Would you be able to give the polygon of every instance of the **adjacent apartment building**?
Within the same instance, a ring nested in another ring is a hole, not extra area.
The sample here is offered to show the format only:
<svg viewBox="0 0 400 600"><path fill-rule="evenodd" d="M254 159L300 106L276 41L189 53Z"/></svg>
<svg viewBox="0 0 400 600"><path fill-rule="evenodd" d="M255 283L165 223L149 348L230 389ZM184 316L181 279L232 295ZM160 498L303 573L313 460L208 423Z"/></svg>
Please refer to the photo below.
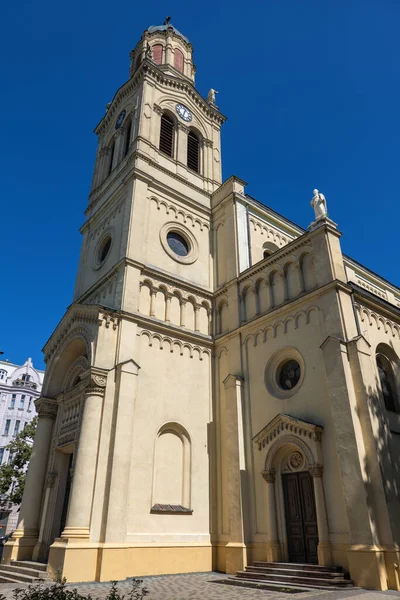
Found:
<svg viewBox="0 0 400 600"><path fill-rule="evenodd" d="M34 402L40 395L42 387L44 372L34 368L30 357L22 366L12 363L6 360L0 362L0 464L5 464L9 459L9 452L6 448L11 441L37 413ZM10 504L4 505L0 503L0 535L11 532L15 529L17 524L19 507Z"/></svg>

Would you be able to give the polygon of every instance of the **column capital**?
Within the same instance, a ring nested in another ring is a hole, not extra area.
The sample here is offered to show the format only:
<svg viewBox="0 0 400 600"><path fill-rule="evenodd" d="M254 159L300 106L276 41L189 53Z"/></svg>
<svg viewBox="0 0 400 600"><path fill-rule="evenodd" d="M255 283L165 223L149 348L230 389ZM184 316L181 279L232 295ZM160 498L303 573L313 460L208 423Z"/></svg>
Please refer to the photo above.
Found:
<svg viewBox="0 0 400 600"><path fill-rule="evenodd" d="M85 396L91 396L93 395L102 396L104 395L107 382L107 377L108 371L97 367L91 367L85 371L81 377L82 383L83 383Z"/></svg>
<svg viewBox="0 0 400 600"><path fill-rule="evenodd" d="M275 481L276 473L275 469L271 469L264 471L261 473L263 478L266 482L267 483L274 483Z"/></svg>
<svg viewBox="0 0 400 600"><path fill-rule="evenodd" d="M203 141L203 146L205 147L209 147L209 148L213 147L213 141L205 138L203 138L202 143Z"/></svg>
<svg viewBox="0 0 400 600"><path fill-rule="evenodd" d="M323 473L323 466L318 464L310 467L309 470L310 474L314 477L312 478L321 478Z"/></svg>
<svg viewBox="0 0 400 600"><path fill-rule="evenodd" d="M160 106L155 103L154 102L153 108L154 112L160 116L164 115L163 114L163 110Z"/></svg>
<svg viewBox="0 0 400 600"><path fill-rule="evenodd" d="M186 133L188 133L189 129L190 128L185 125L179 122L177 124L177 128L182 131Z"/></svg>
<svg viewBox="0 0 400 600"><path fill-rule="evenodd" d="M58 405L56 400L52 398L41 397L35 400L35 405L38 413L39 419L43 418L46 419L55 420L57 415Z"/></svg>

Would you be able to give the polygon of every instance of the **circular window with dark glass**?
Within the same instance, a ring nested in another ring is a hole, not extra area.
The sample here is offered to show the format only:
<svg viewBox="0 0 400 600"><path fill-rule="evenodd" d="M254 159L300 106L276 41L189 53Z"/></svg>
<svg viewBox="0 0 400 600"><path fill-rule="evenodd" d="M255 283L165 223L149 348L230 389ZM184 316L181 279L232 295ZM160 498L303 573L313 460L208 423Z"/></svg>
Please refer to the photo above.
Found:
<svg viewBox="0 0 400 600"><path fill-rule="evenodd" d="M112 241L110 236L107 236L103 241L99 249L98 258L100 264L104 262L110 250L111 245L111 241Z"/></svg>
<svg viewBox="0 0 400 600"><path fill-rule="evenodd" d="M299 381L301 373L301 369L299 363L295 360L288 360L278 369L277 376L277 381L280 387L284 390L291 390L296 386Z"/></svg>
<svg viewBox="0 0 400 600"><path fill-rule="evenodd" d="M189 253L189 246L186 240L178 233L173 231L169 231L167 235L167 242L169 246L173 251L175 253L179 256L186 257Z"/></svg>

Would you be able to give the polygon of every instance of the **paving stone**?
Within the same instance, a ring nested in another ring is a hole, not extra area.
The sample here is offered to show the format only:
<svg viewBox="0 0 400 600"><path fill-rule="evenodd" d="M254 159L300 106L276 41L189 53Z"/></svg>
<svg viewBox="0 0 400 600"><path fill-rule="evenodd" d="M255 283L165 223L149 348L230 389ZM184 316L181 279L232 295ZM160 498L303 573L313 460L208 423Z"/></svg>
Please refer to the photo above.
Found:
<svg viewBox="0 0 400 600"><path fill-rule="evenodd" d="M304 592L296 594L289 594L277 591L269 591L224 585L216 583L220 580L226 578L226 574L212 573L194 573L196 574L167 575L143 577L143 585L150 591L147 600L287 600L291 599L301 600L309 598L315 600L344 600L348 599L367 600L400 600L400 592L391 591L379 592L358 589L350 590ZM93 599L104 600L110 589L110 582L95 583L85 583L68 584L68 587L77 589L80 594L91 595ZM4 595L7 600L12 600L15 586L7 584L0 584L0 594ZM118 589L121 594L127 594L131 588L131 580L118 581ZM17 587L27 587L22 584Z"/></svg>

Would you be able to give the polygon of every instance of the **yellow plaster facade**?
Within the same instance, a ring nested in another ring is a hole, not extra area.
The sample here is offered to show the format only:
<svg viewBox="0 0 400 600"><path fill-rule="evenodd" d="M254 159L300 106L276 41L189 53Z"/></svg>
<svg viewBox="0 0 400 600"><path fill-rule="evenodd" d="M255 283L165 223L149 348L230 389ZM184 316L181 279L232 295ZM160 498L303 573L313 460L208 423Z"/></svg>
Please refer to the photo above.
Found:
<svg viewBox="0 0 400 600"><path fill-rule="evenodd" d="M213 89L205 101L195 89L192 44L170 24L147 29L131 55L130 78L117 92L96 130L99 145L86 218L74 300L44 348L47 365L42 397L37 402L39 421L17 530L5 547L2 562L19 559L46 561L51 574L60 571L70 581L103 581L141 575L219 570L232 574L256 560L306 562L343 566L357 585L377 589L399 589L400 525L398 457L400 453L400 290L342 254L338 226L323 214L305 231L245 194L245 182L233 176L222 183L220 129L225 119L216 106Z"/></svg>

